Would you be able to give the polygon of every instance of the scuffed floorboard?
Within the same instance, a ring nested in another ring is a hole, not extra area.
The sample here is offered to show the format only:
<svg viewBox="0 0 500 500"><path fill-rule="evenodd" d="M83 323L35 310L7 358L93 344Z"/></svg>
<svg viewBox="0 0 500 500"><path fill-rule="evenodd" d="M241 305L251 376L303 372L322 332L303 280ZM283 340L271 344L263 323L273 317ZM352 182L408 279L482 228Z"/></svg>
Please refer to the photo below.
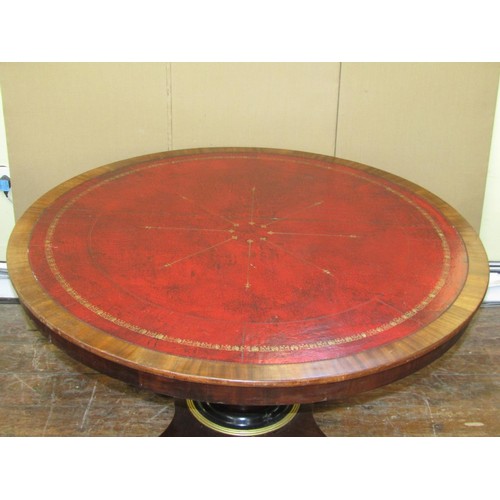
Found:
<svg viewBox="0 0 500 500"><path fill-rule="evenodd" d="M0 304L0 436L157 436L163 432L173 418L174 404L171 398L135 388L94 371L75 361L54 346L28 322L19 304ZM342 401L316 404L314 413L317 423L327 436L500 436L500 307L481 308L461 340L439 360L409 377L384 387Z"/></svg>

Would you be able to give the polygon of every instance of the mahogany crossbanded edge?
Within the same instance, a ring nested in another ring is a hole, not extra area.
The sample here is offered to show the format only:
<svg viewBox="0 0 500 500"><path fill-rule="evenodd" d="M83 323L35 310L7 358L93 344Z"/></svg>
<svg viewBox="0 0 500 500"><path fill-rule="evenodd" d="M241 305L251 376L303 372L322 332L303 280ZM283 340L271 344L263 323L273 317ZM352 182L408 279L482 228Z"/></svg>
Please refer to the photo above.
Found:
<svg viewBox="0 0 500 500"><path fill-rule="evenodd" d="M419 186L386 172L347 160L309 153L261 148L205 148L193 150L182 150L153 154L114 163L89 171L65 182L48 192L30 207L17 223L9 243L8 252L9 274L23 305L28 313L53 342L75 358L97 370L124 381L160 393L176 397L231 404L276 404L309 403L341 398L378 387L408 375L436 359L455 343L480 305L487 288L489 274L488 263L482 244L471 226L448 204ZM410 336L369 350L339 358L312 362L266 365L211 361L169 355L137 346L114 337L76 318L50 297L35 279L28 260L28 247L32 230L40 215L55 199L86 180L128 165L170 157L214 152L225 153L255 152L274 153L337 163L369 172L412 191L440 210L458 231L462 238L468 254L468 274L464 285L457 298L441 316Z"/></svg>

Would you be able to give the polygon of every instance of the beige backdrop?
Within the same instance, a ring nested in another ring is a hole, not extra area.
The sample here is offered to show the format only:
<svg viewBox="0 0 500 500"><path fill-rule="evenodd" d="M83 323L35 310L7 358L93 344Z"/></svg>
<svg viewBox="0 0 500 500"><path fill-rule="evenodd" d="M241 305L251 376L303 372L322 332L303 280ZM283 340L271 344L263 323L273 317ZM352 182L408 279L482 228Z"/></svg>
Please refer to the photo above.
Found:
<svg viewBox="0 0 500 500"><path fill-rule="evenodd" d="M55 185L87 169L128 157L172 149L212 146L256 146L286 148L339 156L369 164L408 178L431 190L453 205L479 230L500 67L498 63L133 63L1 63L0 70L16 217L20 216L36 198Z"/></svg>

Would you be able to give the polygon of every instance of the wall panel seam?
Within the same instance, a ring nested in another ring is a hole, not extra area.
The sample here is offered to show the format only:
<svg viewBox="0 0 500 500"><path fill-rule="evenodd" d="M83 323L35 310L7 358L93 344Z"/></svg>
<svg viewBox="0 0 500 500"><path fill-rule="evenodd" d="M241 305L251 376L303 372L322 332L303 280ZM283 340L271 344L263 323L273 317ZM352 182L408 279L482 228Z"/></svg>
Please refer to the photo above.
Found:
<svg viewBox="0 0 500 500"><path fill-rule="evenodd" d="M339 121L340 99L342 80L342 62L339 62L338 82L337 97L336 109L335 124L334 136L333 153L334 158L337 153L337 143L338 135Z"/></svg>
<svg viewBox="0 0 500 500"><path fill-rule="evenodd" d="M173 150L173 128L172 105L172 63L168 62L165 64L166 80L166 109L167 131L166 137L167 143L167 150Z"/></svg>

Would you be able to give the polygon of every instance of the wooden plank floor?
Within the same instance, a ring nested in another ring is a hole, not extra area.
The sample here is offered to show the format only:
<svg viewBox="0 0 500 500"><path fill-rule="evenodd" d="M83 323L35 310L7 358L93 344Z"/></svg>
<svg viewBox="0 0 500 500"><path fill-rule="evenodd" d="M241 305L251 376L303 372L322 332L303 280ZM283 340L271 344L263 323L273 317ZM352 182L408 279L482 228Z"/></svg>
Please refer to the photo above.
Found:
<svg viewBox="0 0 500 500"><path fill-rule="evenodd" d="M173 402L171 398L135 388L96 372L73 360L54 346L30 324L18 304L0 304L0 436L157 436L166 428L173 416ZM344 401L316 404L314 413L317 423L327 436L480 436L495 437L500 435L500 307L482 307L460 341L441 358L428 367L400 381Z"/></svg>

